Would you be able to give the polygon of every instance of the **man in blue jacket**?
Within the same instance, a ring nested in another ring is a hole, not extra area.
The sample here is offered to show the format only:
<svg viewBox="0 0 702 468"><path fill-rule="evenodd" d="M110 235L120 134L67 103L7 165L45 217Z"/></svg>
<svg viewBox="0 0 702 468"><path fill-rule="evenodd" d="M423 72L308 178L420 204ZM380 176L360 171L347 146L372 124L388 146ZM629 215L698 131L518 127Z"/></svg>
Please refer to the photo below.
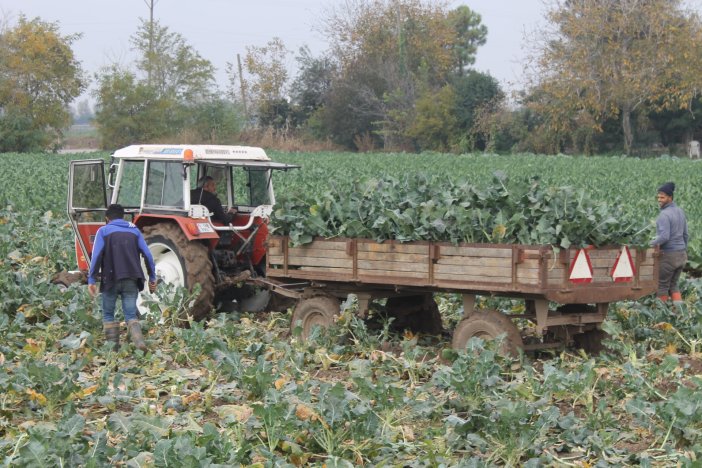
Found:
<svg viewBox="0 0 702 468"><path fill-rule="evenodd" d="M660 246L660 253L658 298L665 303L671 297L674 303L683 301L681 295L678 283L681 272L687 261L688 230L685 213L673 202L675 186L674 182L667 182L658 188L657 199L660 208L660 212L656 222L656 238L650 242L650 246Z"/></svg>
<svg viewBox="0 0 702 468"><path fill-rule="evenodd" d="M137 298L144 285L144 278L141 261L141 256L145 259L149 276L149 290L154 293L156 286L156 281L154 260L140 231L135 225L124 220L124 209L121 205L113 204L106 209L107 224L97 231L95 239L88 278L88 287L91 295L96 297L97 291L96 280L99 271L100 290L102 294L103 316L103 323L106 340L113 343L115 350L119 348L119 322L115 322L114 314L117 300L117 296L121 296L123 313L127 324L128 336L136 347L143 351L147 350L137 316Z"/></svg>

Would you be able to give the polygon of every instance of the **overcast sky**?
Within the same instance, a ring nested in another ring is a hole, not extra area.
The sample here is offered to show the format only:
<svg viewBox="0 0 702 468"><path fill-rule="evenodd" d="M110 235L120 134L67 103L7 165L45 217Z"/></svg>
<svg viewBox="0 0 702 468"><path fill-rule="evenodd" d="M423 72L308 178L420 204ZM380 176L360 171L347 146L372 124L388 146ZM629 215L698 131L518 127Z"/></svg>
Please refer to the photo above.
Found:
<svg viewBox="0 0 702 468"><path fill-rule="evenodd" d="M156 0L155 18L171 31L181 33L200 55L211 61L217 69L217 81L222 89L226 86L225 66L227 62L235 62L237 53L245 55L247 45L264 46L272 37L280 36L288 49L295 51L307 44L315 55L327 49L324 38L314 29L327 9L341 0ZM74 50L83 67L91 76L103 66L117 62L127 64L134 58L129 39L136 31L140 18L148 18L149 11L145 0L0 0L0 17L14 25L20 15L59 23L62 34L82 33L83 37L74 43ZM525 55L524 36L543 24L543 0L463 0L450 2L451 9L464 4L479 13L488 29L487 43L479 49L475 68L496 77L506 89L513 89L520 79ZM291 58L291 67L296 62Z"/></svg>

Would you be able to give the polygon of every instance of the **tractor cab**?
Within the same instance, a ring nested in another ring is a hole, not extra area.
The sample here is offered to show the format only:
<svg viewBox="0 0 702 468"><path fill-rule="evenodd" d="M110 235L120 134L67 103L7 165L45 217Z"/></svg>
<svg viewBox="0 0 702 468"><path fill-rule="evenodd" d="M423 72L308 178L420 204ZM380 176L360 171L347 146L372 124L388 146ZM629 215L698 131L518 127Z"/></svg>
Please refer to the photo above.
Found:
<svg viewBox="0 0 702 468"><path fill-rule="evenodd" d="M76 252L80 270L88 271L95 233L104 223L104 212L109 204L117 203L123 206L133 222L142 231L156 263L156 274L160 281L171 283L190 289L199 283L202 291L192 312L196 319L204 316L211 307L216 289L221 289L244 272L251 276L265 275L265 243L268 233L268 222L275 200L271 171L299 167L271 161L262 148L236 146L201 145L134 145L115 151L106 174L103 160L80 160L70 162L68 211L76 236ZM232 208L237 212L228 224L213 218L214 213L193 196L209 177L215 182L216 196L225 212Z"/></svg>

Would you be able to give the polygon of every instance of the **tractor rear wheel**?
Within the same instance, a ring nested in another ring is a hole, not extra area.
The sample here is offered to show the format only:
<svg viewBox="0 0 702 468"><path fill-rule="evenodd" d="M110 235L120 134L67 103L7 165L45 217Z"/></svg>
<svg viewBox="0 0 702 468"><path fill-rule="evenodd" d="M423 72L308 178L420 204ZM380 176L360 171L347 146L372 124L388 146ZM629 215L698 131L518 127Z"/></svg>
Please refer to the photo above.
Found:
<svg viewBox="0 0 702 468"><path fill-rule="evenodd" d="M523 342L519 331L510 318L496 310L486 310L482 311L475 311L467 318L461 321L457 326L454 332L452 343L453 348L459 350L465 349L467 342L474 337L478 337L486 341L494 339L503 334L505 335L502 345L499 352L504 355L514 356L518 355L518 350L523 348Z"/></svg>
<svg viewBox="0 0 702 468"><path fill-rule="evenodd" d="M189 241L178 225L169 223L162 223L144 227L144 238L154 258L157 278L163 282L186 288L188 291L192 291L196 284L201 284L201 291L191 309L187 312L196 320L200 320L207 316L213 307L212 303L214 296L214 276L212 270L212 265L206 244L195 241ZM187 324L187 315L183 314L179 318L183 325Z"/></svg>

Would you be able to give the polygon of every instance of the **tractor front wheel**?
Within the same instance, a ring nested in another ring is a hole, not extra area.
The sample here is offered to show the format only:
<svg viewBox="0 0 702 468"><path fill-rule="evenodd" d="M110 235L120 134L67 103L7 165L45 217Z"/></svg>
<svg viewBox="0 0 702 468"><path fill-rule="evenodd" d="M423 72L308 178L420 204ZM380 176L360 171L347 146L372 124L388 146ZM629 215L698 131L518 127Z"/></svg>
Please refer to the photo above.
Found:
<svg viewBox="0 0 702 468"><path fill-rule="evenodd" d="M195 320L200 320L207 316L211 310L214 296L214 277L211 263L206 245L196 241L189 241L178 225L167 223L162 223L144 227L144 238L154 259L157 278L162 282L186 288L188 291L192 291L196 284L200 284L201 290L191 309L179 317L183 324L187 324L187 314L191 315Z"/></svg>

